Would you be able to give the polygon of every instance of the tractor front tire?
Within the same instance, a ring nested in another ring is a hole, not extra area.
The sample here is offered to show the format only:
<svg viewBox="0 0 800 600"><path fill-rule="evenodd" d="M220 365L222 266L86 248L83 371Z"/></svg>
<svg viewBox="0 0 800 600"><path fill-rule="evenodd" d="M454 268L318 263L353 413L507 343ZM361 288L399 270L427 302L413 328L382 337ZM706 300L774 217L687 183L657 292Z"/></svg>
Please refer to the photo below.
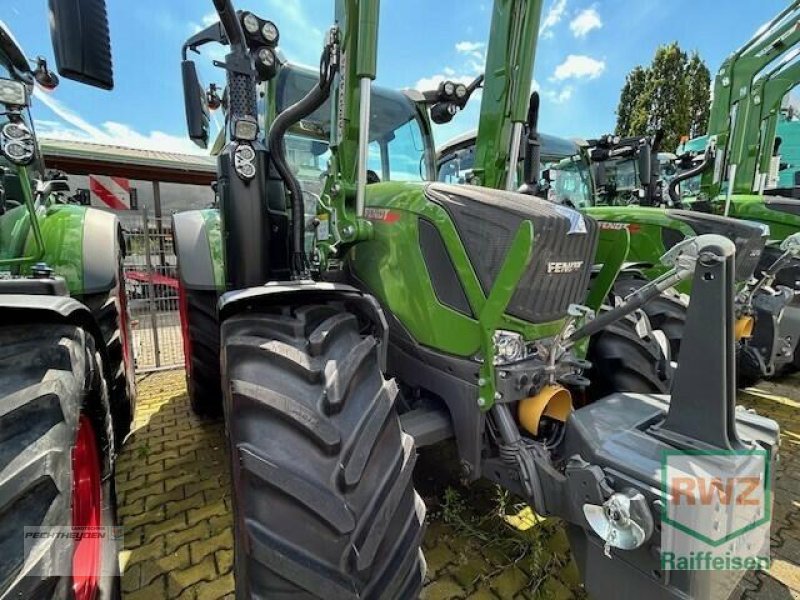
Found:
<svg viewBox="0 0 800 600"><path fill-rule="evenodd" d="M215 418L222 414L222 394L220 380L220 336L217 309L218 293L213 291L181 289L182 316L185 341L184 346L186 370L186 380L191 408L198 416Z"/></svg>
<svg viewBox="0 0 800 600"><path fill-rule="evenodd" d="M356 316L335 305L315 305L280 309L273 312L251 312L228 318L222 325L224 406L232 467L235 533L234 562L238 598L407 599L419 597L426 565L420 549L425 509L413 486L412 476L416 455L413 439L401 431L394 404L398 391L394 380L384 380L379 364L376 338L363 333Z"/></svg>
<svg viewBox="0 0 800 600"><path fill-rule="evenodd" d="M128 308L121 249L115 285L110 291L85 295L78 298L91 312L102 333L108 354L107 373L110 401L115 431L116 449L120 449L126 436L129 432L134 415L136 393L135 384L135 369L130 316Z"/></svg>
<svg viewBox="0 0 800 600"><path fill-rule="evenodd" d="M119 597L117 549L109 531L103 540L83 539L66 548L67 541L43 537L36 540L28 555L36 558L26 560L25 527L36 527L45 532L54 527L114 526L116 518L113 469L114 453L114 433L107 388L99 355L92 337L81 328L44 323L32 323L27 325L0 326L0 596L9 598L112 599ZM78 564L92 568L80 578L72 569Z"/></svg>
<svg viewBox="0 0 800 600"><path fill-rule="evenodd" d="M677 362L680 352L680 347L684 333L688 306L677 292L667 291L646 303L642 308L650 322L651 328L655 331L661 331L669 344L670 350L670 360ZM618 280L614 286L613 293L621 298L624 298L647 283L646 279L635 277L625 277Z"/></svg>
<svg viewBox="0 0 800 600"><path fill-rule="evenodd" d="M635 313L612 324L590 338L587 356L593 367L586 373L591 383L588 392L589 400L595 400L619 392L662 394L669 393L673 372L672 368L659 343L651 334L641 335L636 327L637 319Z"/></svg>

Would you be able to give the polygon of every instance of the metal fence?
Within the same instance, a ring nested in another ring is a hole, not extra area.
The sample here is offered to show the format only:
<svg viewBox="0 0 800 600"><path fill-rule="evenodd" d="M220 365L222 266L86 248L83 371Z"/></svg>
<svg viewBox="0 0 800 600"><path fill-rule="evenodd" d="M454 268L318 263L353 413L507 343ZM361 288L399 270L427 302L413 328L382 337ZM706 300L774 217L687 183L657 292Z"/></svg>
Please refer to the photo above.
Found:
<svg viewBox="0 0 800 600"><path fill-rule="evenodd" d="M125 232L127 252L124 267L129 308L131 313L134 351L137 371L144 372L175 367L184 365L182 337L179 315L178 294L177 261L174 248L170 217L156 218L143 210L129 212L120 216Z"/></svg>

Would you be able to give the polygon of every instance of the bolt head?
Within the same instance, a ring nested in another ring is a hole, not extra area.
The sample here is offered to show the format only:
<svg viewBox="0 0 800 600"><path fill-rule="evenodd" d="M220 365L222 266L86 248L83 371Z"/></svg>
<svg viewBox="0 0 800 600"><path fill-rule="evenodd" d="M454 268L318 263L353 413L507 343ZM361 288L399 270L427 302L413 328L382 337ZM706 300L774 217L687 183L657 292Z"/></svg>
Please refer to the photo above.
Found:
<svg viewBox="0 0 800 600"><path fill-rule="evenodd" d="M485 398L481 397L479 397L478 400L478 405L481 407L485 406L486 404L487 403Z"/></svg>

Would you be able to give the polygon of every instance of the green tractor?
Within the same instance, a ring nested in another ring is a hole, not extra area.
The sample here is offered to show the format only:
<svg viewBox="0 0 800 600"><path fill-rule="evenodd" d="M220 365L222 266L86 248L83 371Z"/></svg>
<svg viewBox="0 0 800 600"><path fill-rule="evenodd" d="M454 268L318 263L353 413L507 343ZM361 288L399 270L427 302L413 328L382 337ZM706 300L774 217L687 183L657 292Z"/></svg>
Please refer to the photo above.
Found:
<svg viewBox="0 0 800 600"><path fill-rule="evenodd" d="M658 553L663 541L659 468L664 451L762 452L771 466L777 458L778 426L771 420L735 410L732 295L735 247L728 239L708 234L679 243L663 258L671 267L627 302L594 318L624 261L629 241L625 228L601 230L595 221L569 208L497 188L489 179L504 180L503 163L480 158L485 187L433 183L434 159L429 120L452 118L468 92L453 85L417 97L375 88L378 2L336 2L336 25L328 32L315 82L308 88L278 52L279 31L274 23L249 12L236 12L230 0L213 0L220 20L186 41L182 66L189 136L204 146L208 141L208 101L217 98L202 87L187 53L207 42L227 43L224 141L218 154L219 209L176 214L173 225L178 255L190 393L196 411L224 413L231 461L234 509L234 567L237 597L417 598L426 572L421 549L425 509L412 484L416 447L453 439L465 480L489 479L525 499L538 514L563 517L589 593L596 597L724 597L738 582L728 571L664 571ZM686 334L685 365L677 371L673 395L614 393L596 399L588 394L591 365L585 357L590 338L636 310L663 290L693 276L696 288ZM517 156L542 3L500 0L495 3L484 98L496 151ZM220 353L219 388L215 379L215 354Z"/></svg>
<svg viewBox="0 0 800 600"><path fill-rule="evenodd" d="M84 206L69 198L69 187L65 180L46 176L29 112L34 86L53 89L59 81L42 58L30 62L8 28L0 22L0 286L0 538L0 596L4 598L111 598L119 596L117 548L109 529L101 537L94 528L115 525L114 463L117 451L130 428L135 398L131 338L122 271L124 244L120 222L110 213ZM113 83L106 10L103 0L50 0L50 29L60 75L109 90ZM55 527L72 528L65 539L52 535ZM89 535L74 537L75 528L89 528Z"/></svg>
<svg viewBox="0 0 800 600"><path fill-rule="evenodd" d="M530 181L520 188L591 215L605 227L625 227L630 234L630 247L625 265L614 285L609 301L612 305L625 298L648 281L663 275L665 269L659 258L672 247L686 238L707 233L715 233L731 239L738 247L736 308L737 362L737 379L739 387L747 387L766 377L797 369L800 363L797 345L800 333L800 302L793 288L781 284L785 271L791 270L800 249L800 236L789 237L778 246L779 252L766 267L758 267L765 262L761 255L769 238L769 228L759 223L682 209L665 208L666 189L671 186L661 174L661 161L669 158L658 152L658 136L622 139L613 135L570 145L575 151L570 155L559 156L545 151L553 142L536 133L540 141L539 158L546 167L543 177L526 175L529 152L523 151L520 168L515 180ZM678 361L683 337L691 282L686 281L655 298L642 308L647 317L649 327L660 340L671 361ZM466 136L442 146L439 153L438 166L440 179L457 171L470 178L476 137Z"/></svg>

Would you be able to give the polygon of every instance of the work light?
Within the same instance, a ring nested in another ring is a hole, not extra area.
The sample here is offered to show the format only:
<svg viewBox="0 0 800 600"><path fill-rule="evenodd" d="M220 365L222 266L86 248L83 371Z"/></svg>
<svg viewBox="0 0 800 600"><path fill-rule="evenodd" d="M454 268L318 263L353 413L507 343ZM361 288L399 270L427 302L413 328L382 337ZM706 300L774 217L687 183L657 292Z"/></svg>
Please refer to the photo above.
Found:
<svg viewBox="0 0 800 600"><path fill-rule="evenodd" d="M233 137L238 140L253 141L256 139L258 132L258 125L254 118L250 117L242 117L234 120L233 131Z"/></svg>
<svg viewBox="0 0 800 600"><path fill-rule="evenodd" d="M276 26L273 22L269 21L265 21L261 28L261 32L262 36L267 43L271 45L276 45L279 37L278 30Z"/></svg>
<svg viewBox="0 0 800 600"><path fill-rule="evenodd" d="M24 83L17 81L6 79L0 79L0 103L16 106L27 106L28 102L28 96L27 89Z"/></svg>
<svg viewBox="0 0 800 600"><path fill-rule="evenodd" d="M252 13L247 12L243 16L242 20L245 30L250 34L258 34L260 27L260 22L258 18Z"/></svg>

